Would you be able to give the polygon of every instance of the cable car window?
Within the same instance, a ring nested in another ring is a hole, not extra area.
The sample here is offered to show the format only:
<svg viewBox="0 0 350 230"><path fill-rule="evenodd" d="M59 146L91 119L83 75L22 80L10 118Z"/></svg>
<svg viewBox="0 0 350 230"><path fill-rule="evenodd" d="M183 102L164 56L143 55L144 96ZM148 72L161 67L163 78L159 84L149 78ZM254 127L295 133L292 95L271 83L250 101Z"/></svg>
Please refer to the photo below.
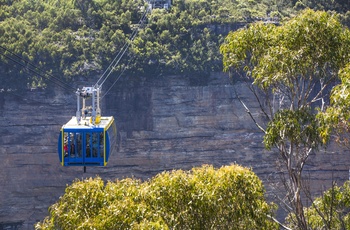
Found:
<svg viewBox="0 0 350 230"><path fill-rule="evenodd" d="M99 145L99 147L100 157L104 157L104 136L102 131L100 134Z"/></svg>
<svg viewBox="0 0 350 230"><path fill-rule="evenodd" d="M90 133L86 133L86 157L91 157L91 147L90 149L91 143L91 135Z"/></svg>
<svg viewBox="0 0 350 230"><path fill-rule="evenodd" d="M67 133L64 133L64 148L63 146L64 153L64 157L67 157L68 155L68 144Z"/></svg>
<svg viewBox="0 0 350 230"><path fill-rule="evenodd" d="M92 149L93 157L97 157L98 155L98 146L99 140L98 142L99 137L98 133L94 132L92 135Z"/></svg>
<svg viewBox="0 0 350 230"><path fill-rule="evenodd" d="M72 132L71 134L70 132L68 136L69 150L69 156L72 157L74 156L74 150L75 146L74 145L74 140Z"/></svg>
<svg viewBox="0 0 350 230"><path fill-rule="evenodd" d="M82 157L82 137L81 133L76 133L76 139L75 144L76 142L76 147L77 157Z"/></svg>

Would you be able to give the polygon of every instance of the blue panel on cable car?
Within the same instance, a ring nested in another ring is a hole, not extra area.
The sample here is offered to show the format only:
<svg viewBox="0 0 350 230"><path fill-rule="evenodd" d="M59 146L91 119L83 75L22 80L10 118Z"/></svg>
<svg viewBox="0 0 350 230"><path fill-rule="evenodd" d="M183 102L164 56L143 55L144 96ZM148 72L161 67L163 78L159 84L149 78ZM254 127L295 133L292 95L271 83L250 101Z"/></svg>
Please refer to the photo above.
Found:
<svg viewBox="0 0 350 230"><path fill-rule="evenodd" d="M58 155L62 166L106 166L108 162L109 157L116 145L116 140L117 130L113 117L101 117L99 123L95 125L90 124L90 117L81 120L80 124L77 123L76 117L72 117L72 119L66 124L62 126L58 141Z"/></svg>

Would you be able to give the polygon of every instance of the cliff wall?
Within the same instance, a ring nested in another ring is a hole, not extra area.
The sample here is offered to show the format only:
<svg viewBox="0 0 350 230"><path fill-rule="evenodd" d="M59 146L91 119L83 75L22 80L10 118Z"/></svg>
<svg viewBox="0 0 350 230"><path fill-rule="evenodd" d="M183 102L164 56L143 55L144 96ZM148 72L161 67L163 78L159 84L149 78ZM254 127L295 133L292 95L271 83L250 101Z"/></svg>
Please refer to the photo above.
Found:
<svg viewBox="0 0 350 230"><path fill-rule="evenodd" d="M77 179L99 176L107 180L134 176L145 180L164 170L187 169L204 164L211 164L217 167L234 163L250 167L264 182L272 201L275 194L280 192L281 186L277 184L279 180L275 164L277 153L264 150L262 143L262 134L254 125L237 98L227 75L220 73L201 79L197 82L188 77L174 76L157 78L152 80L142 79L131 83L127 80L119 82L103 99L103 115L113 115L117 121L118 133L118 149L111 157L107 167L90 167L85 174L82 167L60 167L57 152L57 143L60 127L74 115L76 108L75 96L57 91L54 96L44 92L33 91L17 95L11 92L0 94L0 229L33 229L33 224L48 215L48 207L57 201L60 196L64 194L65 187ZM348 179L348 162L350 158L348 151L333 147L312 155L306 168L305 175L309 177L312 189L317 192L330 187L333 180L340 184ZM234 86L240 96L251 108L255 115L259 116L257 107L245 83L238 83Z"/></svg>

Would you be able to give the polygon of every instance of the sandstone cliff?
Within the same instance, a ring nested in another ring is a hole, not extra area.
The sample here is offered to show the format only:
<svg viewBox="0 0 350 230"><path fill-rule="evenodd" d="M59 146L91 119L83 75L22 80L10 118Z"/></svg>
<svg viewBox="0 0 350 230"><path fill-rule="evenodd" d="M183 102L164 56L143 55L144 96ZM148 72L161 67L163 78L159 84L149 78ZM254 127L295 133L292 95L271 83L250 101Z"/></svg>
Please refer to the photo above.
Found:
<svg viewBox="0 0 350 230"><path fill-rule="evenodd" d="M118 151L113 153L107 167L89 167L86 174L81 167L60 167L56 151L58 134L61 126L75 114L75 96L58 92L52 97L44 92L27 92L17 96L12 93L0 93L0 211L0 228L13 229L33 229L33 224L48 215L48 207L55 202L64 192L66 185L70 185L75 178L81 179L98 175L107 180L134 176L135 178L147 179L164 170L187 169L204 164L212 164L217 167L235 162L244 166L251 167L264 182L271 200L281 186L273 187L272 185L279 181L275 166L276 153L265 151L262 144L262 134L256 128L237 99L227 76L223 74L216 74L202 81L194 82L189 78L177 76L161 77L152 80L140 79L137 83L121 82L104 98L103 115L114 115L118 128ZM348 151L339 149L335 151L330 148L312 156L306 168L306 175L310 177L311 188L315 191L330 187L333 179L340 184L349 178L347 162L350 158ZM251 105L253 112L256 105L244 83L237 83L235 86L241 98Z"/></svg>

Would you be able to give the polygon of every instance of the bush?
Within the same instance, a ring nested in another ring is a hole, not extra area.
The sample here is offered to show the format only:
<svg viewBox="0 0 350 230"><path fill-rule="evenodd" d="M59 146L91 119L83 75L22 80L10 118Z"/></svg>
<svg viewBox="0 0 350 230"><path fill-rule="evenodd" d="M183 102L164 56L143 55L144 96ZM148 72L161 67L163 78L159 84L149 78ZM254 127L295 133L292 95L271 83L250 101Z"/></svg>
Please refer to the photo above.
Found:
<svg viewBox="0 0 350 230"><path fill-rule="evenodd" d="M145 182L134 179L127 179L104 183L102 179L98 177L94 179L90 178L83 181L76 181L66 189L66 193L60 198L58 202L49 208L50 215L41 222L36 224L36 229L76 229L80 228L87 229L277 229L277 225L270 219L275 206L266 202L264 196L264 189L262 183L252 171L236 164L215 169L211 166L206 166L195 168L190 171L175 170L171 172L164 172Z"/></svg>

